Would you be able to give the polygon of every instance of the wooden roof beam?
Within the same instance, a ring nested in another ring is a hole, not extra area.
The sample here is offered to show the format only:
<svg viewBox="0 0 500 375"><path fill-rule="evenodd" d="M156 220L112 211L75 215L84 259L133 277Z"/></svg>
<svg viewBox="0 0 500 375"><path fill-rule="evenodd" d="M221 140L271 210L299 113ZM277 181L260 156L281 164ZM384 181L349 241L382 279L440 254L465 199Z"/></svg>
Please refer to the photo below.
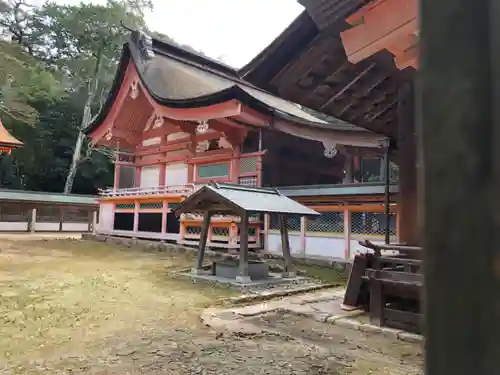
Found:
<svg viewBox="0 0 500 375"><path fill-rule="evenodd" d="M326 107L327 107L332 103L338 98L344 94L344 93L361 79L368 74L371 70L375 68L376 64L376 63L373 62L366 68L358 74L346 85L329 99L322 105L320 106L320 110L322 110Z"/></svg>
<svg viewBox="0 0 500 375"><path fill-rule="evenodd" d="M341 64L336 66L331 74L328 75L321 80L319 80L309 87L306 89L311 91L306 95L309 96L318 94L318 89L323 86L332 86L328 81L337 75L344 72L344 71L348 69L351 64L349 62L345 61Z"/></svg>
<svg viewBox="0 0 500 375"><path fill-rule="evenodd" d="M271 121L270 116L264 114L250 108L246 106L242 106L240 114L232 117L236 120L245 123L258 127L268 127Z"/></svg>
<svg viewBox="0 0 500 375"><path fill-rule="evenodd" d="M363 10L363 23L356 26L341 33L341 38L349 61L356 63L396 43L398 39L413 35L418 29L418 0L386 0L381 2L375 7Z"/></svg>
<svg viewBox="0 0 500 375"><path fill-rule="evenodd" d="M396 97L395 99L391 101L388 105L386 105L380 110L368 118L367 119L368 121L372 121L376 119L388 111L396 106L398 102L398 98Z"/></svg>
<svg viewBox="0 0 500 375"><path fill-rule="evenodd" d="M418 45L414 45L402 53L395 56L395 63L398 69L402 70L408 67L412 67L418 70L418 62L419 50Z"/></svg>
<svg viewBox="0 0 500 375"><path fill-rule="evenodd" d="M135 70L131 64L127 68L125 73L125 77L121 88L106 118L100 127L94 131L89 134L92 144L98 143L101 139L113 126L115 121L118 114L121 110L125 101L128 97L131 89L132 82L134 81L134 77L133 73Z"/></svg>

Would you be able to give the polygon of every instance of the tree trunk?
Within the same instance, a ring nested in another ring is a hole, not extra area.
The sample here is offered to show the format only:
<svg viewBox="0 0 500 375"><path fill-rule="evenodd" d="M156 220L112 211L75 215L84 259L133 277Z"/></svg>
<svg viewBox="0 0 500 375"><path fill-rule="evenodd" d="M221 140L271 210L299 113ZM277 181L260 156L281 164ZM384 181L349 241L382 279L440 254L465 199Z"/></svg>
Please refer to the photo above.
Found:
<svg viewBox="0 0 500 375"><path fill-rule="evenodd" d="M94 71L94 74L88 88L88 96L84 108L81 122L70 166L66 179L64 189L64 194L70 194L73 186L77 171L82 155L83 142L85 138L85 131L92 121L91 108L98 89L102 52L103 48L101 48L98 54Z"/></svg>
<svg viewBox="0 0 500 375"><path fill-rule="evenodd" d="M84 131L80 130L79 131L73 154L71 163L66 179L64 189L64 194L70 194L72 190L77 171L78 167L81 157L81 151L85 137Z"/></svg>

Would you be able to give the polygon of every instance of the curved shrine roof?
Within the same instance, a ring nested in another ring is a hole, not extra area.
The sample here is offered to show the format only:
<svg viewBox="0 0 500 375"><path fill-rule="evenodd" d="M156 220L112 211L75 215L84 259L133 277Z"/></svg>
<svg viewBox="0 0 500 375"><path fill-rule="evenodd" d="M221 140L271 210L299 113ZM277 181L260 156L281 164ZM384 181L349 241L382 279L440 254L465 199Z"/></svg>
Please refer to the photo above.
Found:
<svg viewBox="0 0 500 375"><path fill-rule="evenodd" d="M303 126L340 131L370 134L369 131L333 117L329 121L325 121L313 115L311 111L307 111L295 103L281 98L255 86L239 77L238 71L228 66L205 57L185 50L177 46L154 39L149 48L144 45L144 34L137 32L132 32L128 42L124 46L117 74L109 96L103 109L95 121L86 132L92 132L103 122L121 86L129 61L134 64L145 87L153 99L161 105L174 108L188 108L203 107L233 100L237 100L249 107L268 115Z"/></svg>

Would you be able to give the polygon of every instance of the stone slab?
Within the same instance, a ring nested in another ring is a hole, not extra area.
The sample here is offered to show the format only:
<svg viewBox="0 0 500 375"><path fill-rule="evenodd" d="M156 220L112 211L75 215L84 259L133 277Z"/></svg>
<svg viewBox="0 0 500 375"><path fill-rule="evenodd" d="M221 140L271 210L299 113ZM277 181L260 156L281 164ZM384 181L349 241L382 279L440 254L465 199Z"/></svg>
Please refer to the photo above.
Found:
<svg viewBox="0 0 500 375"><path fill-rule="evenodd" d="M335 321L335 325L342 327L351 329L356 330L360 330L361 322L357 321L358 320L344 318L340 318Z"/></svg>
<svg viewBox="0 0 500 375"><path fill-rule="evenodd" d="M426 340L424 340L424 336L417 334L409 332L401 331L398 335L398 339L402 341L413 343L422 343Z"/></svg>

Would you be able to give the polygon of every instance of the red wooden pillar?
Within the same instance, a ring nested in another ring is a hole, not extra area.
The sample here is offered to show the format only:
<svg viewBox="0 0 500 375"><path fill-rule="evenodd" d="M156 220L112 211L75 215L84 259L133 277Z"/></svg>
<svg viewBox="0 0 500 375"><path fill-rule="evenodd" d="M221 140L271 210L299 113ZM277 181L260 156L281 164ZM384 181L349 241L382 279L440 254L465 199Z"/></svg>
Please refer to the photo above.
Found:
<svg viewBox="0 0 500 375"><path fill-rule="evenodd" d="M165 182L166 176L166 164L160 164L159 166L160 170L159 177L159 186L163 186L167 185L166 180Z"/></svg>
<svg viewBox="0 0 500 375"><path fill-rule="evenodd" d="M239 168L240 162L240 156L241 154L240 149L240 145L236 146L233 152L233 156L231 160L230 171L230 179L232 183L237 184L238 184L239 180L239 176L240 172Z"/></svg>
<svg viewBox="0 0 500 375"><path fill-rule="evenodd" d="M262 169L263 171L262 162L263 156L261 155L258 156L257 165L257 177L256 186L261 187L262 185Z"/></svg>
<svg viewBox="0 0 500 375"><path fill-rule="evenodd" d="M120 164L115 163L114 175L113 190L115 191L119 189L119 184L120 168Z"/></svg>
<svg viewBox="0 0 500 375"><path fill-rule="evenodd" d="M141 168L140 166L136 166L135 181L135 187L140 187L141 179Z"/></svg>

